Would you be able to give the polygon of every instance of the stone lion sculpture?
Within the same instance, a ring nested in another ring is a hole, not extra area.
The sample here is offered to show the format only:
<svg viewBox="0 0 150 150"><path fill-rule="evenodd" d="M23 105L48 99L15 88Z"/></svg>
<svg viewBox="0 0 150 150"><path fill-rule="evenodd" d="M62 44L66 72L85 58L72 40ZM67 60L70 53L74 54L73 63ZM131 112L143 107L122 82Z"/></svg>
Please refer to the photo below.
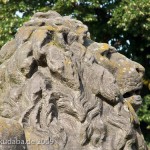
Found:
<svg viewBox="0 0 150 150"><path fill-rule="evenodd" d="M10 148L20 150L24 149L33 150L146 150L147 148L142 134L140 130L139 123L136 112L142 102L140 91L142 87L141 80L145 69L139 64L129 59L117 52L115 48L105 43L99 43L92 41L86 25L79 21L66 16L64 17L53 11L49 11L45 13L40 12L35 14L30 21L26 22L18 31L14 39L4 45L0 52L0 107L0 134L2 140L14 139L17 135L19 141L20 140L27 143L19 144L19 149L17 144L1 144L1 150ZM4 126L9 123L9 127Z"/></svg>

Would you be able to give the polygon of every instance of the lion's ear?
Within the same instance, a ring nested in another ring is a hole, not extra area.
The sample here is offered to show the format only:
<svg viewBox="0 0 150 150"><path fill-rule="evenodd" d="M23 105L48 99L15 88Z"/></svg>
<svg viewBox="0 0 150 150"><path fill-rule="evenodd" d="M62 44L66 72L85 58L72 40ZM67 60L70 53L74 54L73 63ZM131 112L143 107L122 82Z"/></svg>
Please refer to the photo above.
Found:
<svg viewBox="0 0 150 150"><path fill-rule="evenodd" d="M86 66L84 69L83 77L87 87L89 87L91 89L92 93L98 96L102 99L108 101L106 102L111 103L113 104L119 101L120 94L119 89L116 83L115 79L112 74L103 67L99 65L94 63L94 64L90 66Z"/></svg>

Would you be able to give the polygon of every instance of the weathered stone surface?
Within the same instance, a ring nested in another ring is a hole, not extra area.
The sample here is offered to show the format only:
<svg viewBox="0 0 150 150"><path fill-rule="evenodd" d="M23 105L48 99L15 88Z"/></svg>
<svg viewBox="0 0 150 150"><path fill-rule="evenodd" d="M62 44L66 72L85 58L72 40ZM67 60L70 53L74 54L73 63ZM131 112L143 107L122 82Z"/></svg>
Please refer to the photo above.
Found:
<svg viewBox="0 0 150 150"><path fill-rule="evenodd" d="M139 64L118 53L115 48L103 43L97 43L91 40L87 26L76 20L69 17L63 17L52 11L45 13L36 13L29 22L25 23L18 31L14 40L8 43L1 49L0 54L1 61L0 70L0 115L11 122L15 121L20 123L23 127L27 144L27 150L118 150L148 150L140 130L139 123L136 112L142 102L140 91L142 84L141 80L145 69ZM23 134L22 128L12 125L14 131L12 137ZM4 138L9 139L4 133ZM2 127L1 133L5 132ZM0 118L0 125L3 121ZM5 146L2 150L7 149Z"/></svg>
<svg viewBox="0 0 150 150"><path fill-rule="evenodd" d="M13 120L0 117L0 149L3 150L27 150L27 145L25 144L26 142L24 130L19 123L16 122L18 121Z"/></svg>

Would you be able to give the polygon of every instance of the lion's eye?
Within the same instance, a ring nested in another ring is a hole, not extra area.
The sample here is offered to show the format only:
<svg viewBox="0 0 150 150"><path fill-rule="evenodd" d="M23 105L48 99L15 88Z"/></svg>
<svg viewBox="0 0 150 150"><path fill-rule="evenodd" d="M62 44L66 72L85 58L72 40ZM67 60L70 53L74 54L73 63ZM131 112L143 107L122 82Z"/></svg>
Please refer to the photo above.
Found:
<svg viewBox="0 0 150 150"><path fill-rule="evenodd" d="M109 59L110 59L111 55L111 51L109 50L107 50L103 52L102 51L101 55Z"/></svg>
<svg viewBox="0 0 150 150"><path fill-rule="evenodd" d="M110 59L112 54L117 52L115 48L110 48L112 49L108 49L102 52L101 55L109 59Z"/></svg>

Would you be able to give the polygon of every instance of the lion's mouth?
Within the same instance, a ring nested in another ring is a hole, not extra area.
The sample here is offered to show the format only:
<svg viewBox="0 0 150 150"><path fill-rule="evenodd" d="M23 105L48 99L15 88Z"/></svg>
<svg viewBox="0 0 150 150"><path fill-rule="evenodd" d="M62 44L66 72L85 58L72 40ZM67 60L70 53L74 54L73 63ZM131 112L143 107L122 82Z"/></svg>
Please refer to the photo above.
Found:
<svg viewBox="0 0 150 150"><path fill-rule="evenodd" d="M130 91L123 94L124 99L125 98L129 98L133 96L134 95L140 95L141 91L141 87L140 89Z"/></svg>
<svg viewBox="0 0 150 150"><path fill-rule="evenodd" d="M125 93L123 95L124 100L126 100L130 102L135 109L136 110L138 110L139 106L141 106L142 102L142 98L140 94L141 93L141 89L143 88L137 88L139 89L135 89Z"/></svg>

